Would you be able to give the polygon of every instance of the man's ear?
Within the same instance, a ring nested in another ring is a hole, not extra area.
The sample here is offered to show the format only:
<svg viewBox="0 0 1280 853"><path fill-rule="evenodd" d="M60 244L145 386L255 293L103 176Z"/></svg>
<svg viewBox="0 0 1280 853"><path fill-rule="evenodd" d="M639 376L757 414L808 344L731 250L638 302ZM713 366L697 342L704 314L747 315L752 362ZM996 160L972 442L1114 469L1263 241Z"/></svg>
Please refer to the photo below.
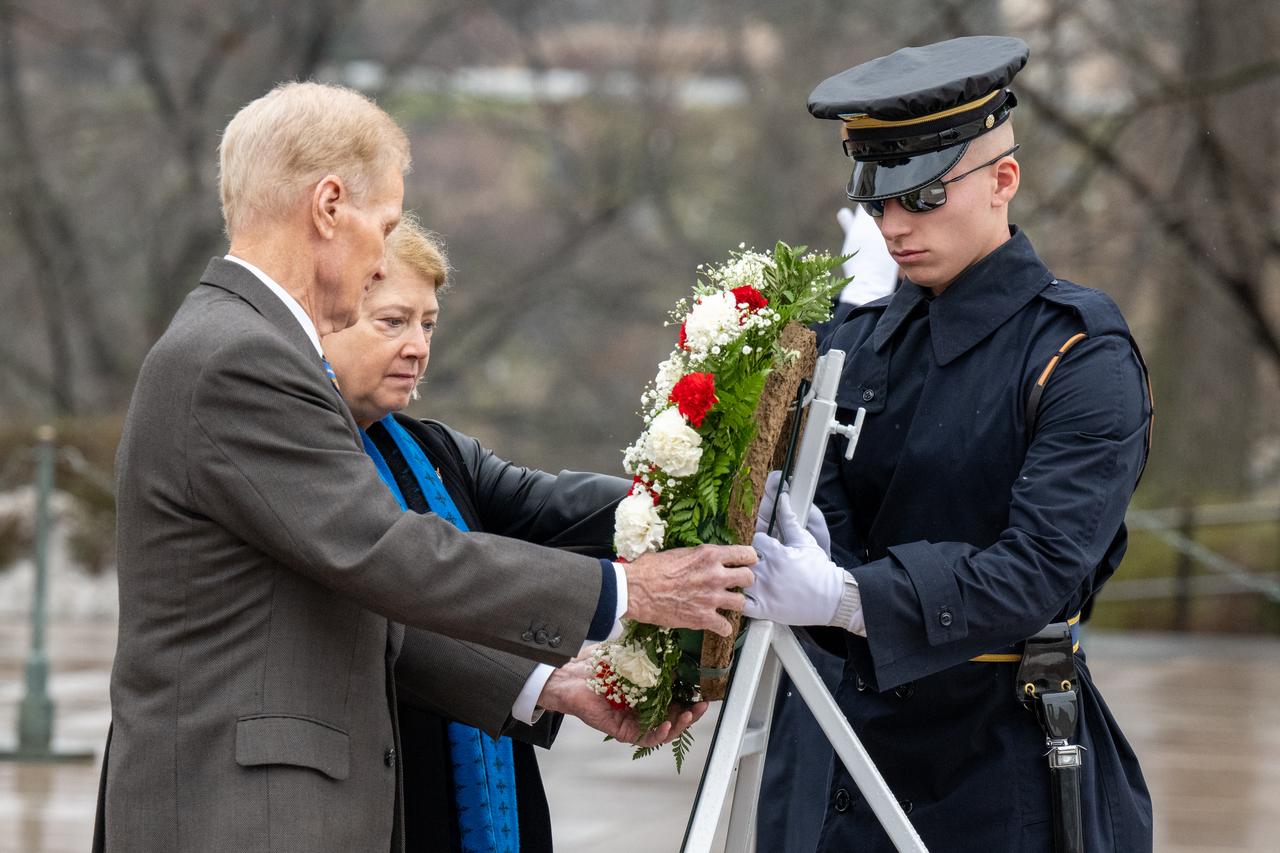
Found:
<svg viewBox="0 0 1280 853"><path fill-rule="evenodd" d="M331 174L321 179L314 187L311 200L311 212L314 226L321 237L325 239L332 239L335 234L339 207L347 203L348 192L341 178Z"/></svg>
<svg viewBox="0 0 1280 853"><path fill-rule="evenodd" d="M1020 183L1020 167L1017 161L1011 157L1005 157L997 166L995 175L996 181L992 199L992 207L1003 207L1008 205L1016 194Z"/></svg>

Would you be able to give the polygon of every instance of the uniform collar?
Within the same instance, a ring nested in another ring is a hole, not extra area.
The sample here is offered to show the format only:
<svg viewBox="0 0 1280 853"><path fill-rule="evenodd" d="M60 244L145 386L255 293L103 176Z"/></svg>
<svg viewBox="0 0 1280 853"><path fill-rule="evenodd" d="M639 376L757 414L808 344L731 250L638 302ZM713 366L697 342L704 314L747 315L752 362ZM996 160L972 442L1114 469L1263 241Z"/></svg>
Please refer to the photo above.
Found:
<svg viewBox="0 0 1280 853"><path fill-rule="evenodd" d="M1034 298L1053 278L1025 235L1017 226L1010 226L1011 238L959 276L930 306L930 332L936 363L943 366L959 357L988 336ZM872 342L876 350L883 350L916 305L927 297L928 291L907 279L894 295L874 330Z"/></svg>

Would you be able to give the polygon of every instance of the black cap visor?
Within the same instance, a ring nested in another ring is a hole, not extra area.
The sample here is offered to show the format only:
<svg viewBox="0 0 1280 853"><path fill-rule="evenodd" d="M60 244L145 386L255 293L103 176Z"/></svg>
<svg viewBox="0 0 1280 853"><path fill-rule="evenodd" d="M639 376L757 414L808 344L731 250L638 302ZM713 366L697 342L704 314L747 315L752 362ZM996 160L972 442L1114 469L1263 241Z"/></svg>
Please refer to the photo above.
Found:
<svg viewBox="0 0 1280 853"><path fill-rule="evenodd" d="M946 174L961 160L968 146L967 142L940 151L930 152L903 159L872 161L856 161L847 189L848 200L857 202L883 200L897 197L924 187Z"/></svg>

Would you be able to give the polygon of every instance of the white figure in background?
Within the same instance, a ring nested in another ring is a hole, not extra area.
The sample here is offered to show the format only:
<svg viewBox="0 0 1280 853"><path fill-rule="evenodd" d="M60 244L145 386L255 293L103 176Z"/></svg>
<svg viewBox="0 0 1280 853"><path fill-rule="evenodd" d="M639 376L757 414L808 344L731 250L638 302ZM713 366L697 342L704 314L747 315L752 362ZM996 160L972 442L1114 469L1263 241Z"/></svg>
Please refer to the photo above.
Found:
<svg viewBox="0 0 1280 853"><path fill-rule="evenodd" d="M838 210L836 217L844 233L841 255L855 255L842 265L843 275L854 279L841 291L839 302L857 306L888 295L896 289L899 272L898 266L889 253L884 240L871 216L859 206L855 211L846 207Z"/></svg>

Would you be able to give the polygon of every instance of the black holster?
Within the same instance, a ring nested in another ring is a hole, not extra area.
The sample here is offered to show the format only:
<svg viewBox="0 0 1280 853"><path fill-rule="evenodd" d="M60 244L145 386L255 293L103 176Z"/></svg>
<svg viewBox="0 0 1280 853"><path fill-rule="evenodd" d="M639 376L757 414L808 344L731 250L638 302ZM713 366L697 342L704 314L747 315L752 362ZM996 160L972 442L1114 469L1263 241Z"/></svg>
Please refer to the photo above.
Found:
<svg viewBox="0 0 1280 853"><path fill-rule="evenodd" d="M1065 622L1053 623L1026 641L1015 683L1018 700L1034 712L1045 735L1050 776L1056 853L1084 853L1080 792L1083 761L1083 747L1070 743L1075 734L1079 717L1078 677L1075 664L1071 626Z"/></svg>

